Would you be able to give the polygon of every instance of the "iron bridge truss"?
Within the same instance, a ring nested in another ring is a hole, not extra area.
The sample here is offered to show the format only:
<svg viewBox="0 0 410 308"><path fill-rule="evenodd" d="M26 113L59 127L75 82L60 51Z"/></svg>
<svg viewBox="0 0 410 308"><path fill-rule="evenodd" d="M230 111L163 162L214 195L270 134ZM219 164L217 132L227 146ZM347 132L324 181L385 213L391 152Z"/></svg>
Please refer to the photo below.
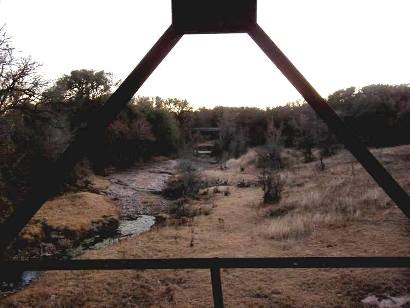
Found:
<svg viewBox="0 0 410 308"><path fill-rule="evenodd" d="M142 60L111 96L98 113L89 119L87 126L82 129L61 157L46 170L39 174L33 190L8 219L0 227L0 248L3 252L40 208L58 189L74 166L92 147L96 139L101 136L108 125L128 103L133 96L182 37L187 34L247 33L297 90L338 138L407 217L410 218L410 197L344 122L304 77L257 23L257 0L172 0L172 23ZM316 257L260 258L193 258L171 259L136 259L128 260L118 259L70 260L10 261L3 257L0 260L0 272L4 274L25 271L75 270L183 269L210 269L214 307L223 307L223 298L220 268L398 268L410 268L410 256L402 257Z"/></svg>

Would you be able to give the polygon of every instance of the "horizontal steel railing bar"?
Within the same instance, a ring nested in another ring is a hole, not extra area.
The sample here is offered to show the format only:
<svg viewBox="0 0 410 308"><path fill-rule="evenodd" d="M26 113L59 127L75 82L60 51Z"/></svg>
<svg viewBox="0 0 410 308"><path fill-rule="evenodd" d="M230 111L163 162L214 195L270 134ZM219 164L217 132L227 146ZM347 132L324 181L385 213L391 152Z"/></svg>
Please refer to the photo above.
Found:
<svg viewBox="0 0 410 308"><path fill-rule="evenodd" d="M61 270L119 270L142 269L199 269L222 268L410 268L410 257L275 257L273 258L190 258L168 259L103 259L81 260L52 260L30 261L4 261L0 262L0 272L9 271L38 271Z"/></svg>

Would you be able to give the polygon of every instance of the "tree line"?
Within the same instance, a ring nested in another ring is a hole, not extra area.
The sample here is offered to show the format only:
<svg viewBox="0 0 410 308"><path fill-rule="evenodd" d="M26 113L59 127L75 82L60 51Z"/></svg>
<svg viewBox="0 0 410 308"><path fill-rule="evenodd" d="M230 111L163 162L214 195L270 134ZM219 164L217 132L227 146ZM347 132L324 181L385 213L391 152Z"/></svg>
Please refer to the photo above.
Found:
<svg viewBox="0 0 410 308"><path fill-rule="evenodd" d="M290 147L302 150L305 155L306 162L312 160L312 148L319 148L324 155L331 155L340 145L328 128L318 117L311 107L305 101L296 101L285 105L266 109L243 107L239 108L219 107L211 109L202 108L193 112L194 126L203 126L220 127L221 131L219 143L219 149L233 156L237 157L249 147L275 142L285 147ZM353 130L366 145L374 147L391 146L410 143L410 84L394 85L375 84L360 88L351 87L346 89L339 90L328 96L328 102L345 123Z"/></svg>

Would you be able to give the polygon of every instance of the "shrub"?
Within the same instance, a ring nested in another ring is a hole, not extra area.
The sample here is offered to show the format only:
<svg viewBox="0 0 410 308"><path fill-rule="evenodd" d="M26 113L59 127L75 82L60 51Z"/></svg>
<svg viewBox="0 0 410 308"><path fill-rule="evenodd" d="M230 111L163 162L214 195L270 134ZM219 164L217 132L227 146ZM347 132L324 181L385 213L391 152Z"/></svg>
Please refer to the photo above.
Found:
<svg viewBox="0 0 410 308"><path fill-rule="evenodd" d="M276 145L275 145L268 146L263 147L265 148L258 149L257 154L257 162L256 166L259 168L266 169L282 169L284 166L284 162L282 156L282 149L280 146Z"/></svg>
<svg viewBox="0 0 410 308"><path fill-rule="evenodd" d="M193 167L191 162L187 160L182 160L178 167L179 171L178 175L172 177L168 180L167 184L162 193L165 196L172 199L176 199L184 197L192 197L196 195L199 191L201 187L201 182L200 177L197 171Z"/></svg>
<svg viewBox="0 0 410 308"><path fill-rule="evenodd" d="M169 214L173 215L176 218L187 217L191 217L196 216L194 212L192 210L186 203L186 199L181 198L172 203L169 207Z"/></svg>
<svg viewBox="0 0 410 308"><path fill-rule="evenodd" d="M259 183L261 186L264 193L263 199L264 203L268 203L271 204L276 203L280 201L285 182L283 177L276 170L272 170L264 169L258 177Z"/></svg>

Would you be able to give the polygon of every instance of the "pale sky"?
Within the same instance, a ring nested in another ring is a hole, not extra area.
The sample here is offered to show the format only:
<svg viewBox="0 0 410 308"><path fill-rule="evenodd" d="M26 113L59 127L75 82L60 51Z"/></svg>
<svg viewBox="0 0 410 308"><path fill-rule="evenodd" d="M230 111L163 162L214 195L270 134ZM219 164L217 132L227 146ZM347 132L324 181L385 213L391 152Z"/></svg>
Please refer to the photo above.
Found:
<svg viewBox="0 0 410 308"><path fill-rule="evenodd" d="M258 22L277 44L324 97L341 88L379 83L395 84L410 83L410 0L258 0ZM171 0L0 0L0 25L5 24L16 48L42 64L42 72L49 80L53 80L75 69L91 69L112 72L115 79L124 79L141 59L171 22ZM301 98L300 96L246 34L214 35L185 36L136 95L187 98L195 107L232 106L248 106L265 107L279 105Z"/></svg>

